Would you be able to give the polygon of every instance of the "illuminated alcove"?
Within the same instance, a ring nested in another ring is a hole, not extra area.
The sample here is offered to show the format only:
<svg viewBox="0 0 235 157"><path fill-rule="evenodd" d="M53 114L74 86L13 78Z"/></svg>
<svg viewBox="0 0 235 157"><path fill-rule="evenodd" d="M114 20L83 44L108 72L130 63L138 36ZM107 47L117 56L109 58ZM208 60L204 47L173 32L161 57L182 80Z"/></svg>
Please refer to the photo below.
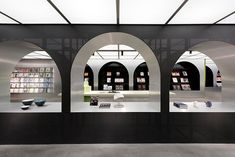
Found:
<svg viewBox="0 0 235 157"><path fill-rule="evenodd" d="M10 41L8 42L4 42L0 44L1 62L0 70L1 82L0 81L1 89L1 103L0 112L61 112L61 79L59 71L54 61L47 52L43 51L40 47L30 43L18 41ZM22 110L21 107L26 105L23 105L22 101L28 101L30 98L33 102L27 110ZM35 104L35 101L45 101L45 103L42 107Z"/></svg>
<svg viewBox="0 0 235 157"><path fill-rule="evenodd" d="M160 112L160 69L156 57L152 51L144 42L137 38L131 35L124 33L120 33L114 32L112 33L108 33L102 34L92 39L85 44L80 50L74 60L71 73L71 105L72 112ZM84 96L109 95L113 95L117 91L103 91L100 94L101 87L98 87L98 72L102 66L97 67L91 65L98 61L94 60L96 56L102 59L99 64L105 64L111 61L115 61L119 62L124 65L127 69L129 73L129 88L119 88L117 93L120 93L124 95L124 101L127 105L129 100L130 104L133 101L137 102L134 98L139 98L139 95L145 96L149 96L148 101L143 101L134 104L140 103L138 107L134 107L130 110L126 108L125 109L101 110L97 109L91 110L89 104L90 103L84 104ZM134 51L135 56L128 56L131 57L137 57L142 56L149 68L149 90L145 91L137 92L133 91L133 76L135 68L144 61L142 60L138 61L138 64L134 64L134 60L125 60L124 57L126 52L120 47L128 47L129 51ZM81 80L80 72L83 72L86 64L90 65L94 72L94 89L99 91L84 92L83 85L83 80ZM102 51L106 51L111 47L119 47L118 52L118 56L117 60L108 58L108 56L112 58L113 52L106 53L101 55ZM151 108L146 108L147 104L151 104ZM133 97L132 99L128 99L129 94ZM131 66L130 70L127 68ZM99 92L98 94L95 92Z"/></svg>
<svg viewBox="0 0 235 157"><path fill-rule="evenodd" d="M223 42L215 41L209 41L200 43L189 49L191 50L184 53L189 55L188 56L182 55L176 63L189 59L191 54L193 55L194 61L189 61L197 67L200 73L200 90L194 91L180 91L171 90L175 94L170 95L170 112L235 112L235 108L234 103L235 102L234 93L235 88L234 81L235 73L233 69L234 63L235 57L234 59L235 46L231 44ZM213 82L208 86L207 79L209 79L208 75L213 75ZM184 106L180 109L177 104L174 107L174 103L184 103L187 107ZM210 74L208 74L208 70L211 70Z"/></svg>

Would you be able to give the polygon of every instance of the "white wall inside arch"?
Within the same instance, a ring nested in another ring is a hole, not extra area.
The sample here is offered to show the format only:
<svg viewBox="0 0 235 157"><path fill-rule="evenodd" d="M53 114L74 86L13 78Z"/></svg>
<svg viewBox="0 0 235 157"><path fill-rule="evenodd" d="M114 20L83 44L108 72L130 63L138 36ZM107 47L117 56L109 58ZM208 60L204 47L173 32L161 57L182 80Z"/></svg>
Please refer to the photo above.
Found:
<svg viewBox="0 0 235 157"><path fill-rule="evenodd" d="M213 78L214 82L213 83L215 87L216 85L216 78L218 69L216 65L213 60L204 54L198 51L192 51L190 55L188 50L177 60L176 64L180 62L188 62L193 64L198 69L200 76L200 91L204 91L205 89L205 65L207 66L212 70L213 74Z"/></svg>
<svg viewBox="0 0 235 157"><path fill-rule="evenodd" d="M149 84L150 90L150 92L160 92L160 70L158 62L155 55L154 54L150 48L141 40L129 34L116 32L111 32L113 33L108 33L102 34L94 38L89 41L81 48L73 62L71 73L71 102L82 102L83 100L83 73L88 60L93 53L97 50L107 45L111 45L118 44L126 45L131 47L140 53L143 57L149 69L150 79L149 77L150 86ZM156 100L160 98L160 95L158 95ZM92 66L89 62L88 64ZM129 72L129 75L134 76L130 74Z"/></svg>

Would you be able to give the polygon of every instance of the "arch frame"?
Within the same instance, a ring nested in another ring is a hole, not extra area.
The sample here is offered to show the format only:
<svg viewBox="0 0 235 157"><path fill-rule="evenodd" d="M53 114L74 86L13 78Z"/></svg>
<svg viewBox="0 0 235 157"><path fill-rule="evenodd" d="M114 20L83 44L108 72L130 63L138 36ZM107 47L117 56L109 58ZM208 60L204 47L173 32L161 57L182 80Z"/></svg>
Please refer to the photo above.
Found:
<svg viewBox="0 0 235 157"><path fill-rule="evenodd" d="M129 46L133 48L139 52L142 55L148 66L150 75L150 89L149 91L153 93L160 93L160 76L161 76L159 63L156 56L155 55L151 49L145 42L138 38L130 34L119 32L108 32L110 33L105 33L97 36L88 41L79 51L76 56L73 62L71 70L71 104L78 102L82 102L83 100L83 88L82 73L89 58L95 51L107 45L114 44L120 44ZM155 99L160 99L160 96Z"/></svg>
<svg viewBox="0 0 235 157"><path fill-rule="evenodd" d="M235 78L235 71L233 70L235 58L235 45L222 41L215 40L211 40L209 41L203 41L195 44L191 46L188 50L194 51L198 51L206 55L213 60L217 67L220 71L222 76L222 82L223 86L221 92L222 90L222 102L233 102L235 101L235 97L233 93L235 93L235 80L232 78ZM185 51L180 55L179 55L175 62L176 63L183 54ZM174 64L173 64L171 69L173 69Z"/></svg>
<svg viewBox="0 0 235 157"><path fill-rule="evenodd" d="M9 40L0 43L0 57L1 55L0 62L0 79L1 77L0 86L1 86L0 93L1 103L10 103L10 76L12 72L18 64L19 64L23 57L33 52L34 51L46 51L50 57L51 57L54 64L54 68L57 68L55 69L58 73L58 80L56 81L58 84L58 89L60 85L60 92L62 92L62 80L60 71L56 62L53 57L47 51L42 49L42 48L35 44L27 41L13 40ZM57 94L61 94L59 93L54 94L60 96ZM62 102L62 99L60 95L61 102Z"/></svg>

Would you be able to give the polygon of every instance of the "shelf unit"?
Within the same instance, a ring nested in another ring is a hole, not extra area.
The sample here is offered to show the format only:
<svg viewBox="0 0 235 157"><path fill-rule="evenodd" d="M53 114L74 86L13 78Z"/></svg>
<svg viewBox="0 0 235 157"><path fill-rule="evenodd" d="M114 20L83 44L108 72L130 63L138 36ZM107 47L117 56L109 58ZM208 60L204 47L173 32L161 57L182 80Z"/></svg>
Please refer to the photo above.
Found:
<svg viewBox="0 0 235 157"><path fill-rule="evenodd" d="M53 67L16 67L14 71L12 73L10 79L10 92L11 94L30 93L53 93L54 91L54 71Z"/></svg>
<svg viewBox="0 0 235 157"><path fill-rule="evenodd" d="M186 70L178 69L174 69L171 74L171 90L191 90L190 82L188 81L190 81L188 77L188 72Z"/></svg>
<svg viewBox="0 0 235 157"><path fill-rule="evenodd" d="M108 63L102 67L99 73L99 90L129 90L129 77L128 72L125 67L121 64L116 62L111 62L109 63Z"/></svg>
<svg viewBox="0 0 235 157"><path fill-rule="evenodd" d="M84 81L87 80L89 84L90 85L92 90L94 90L94 77L92 69L91 70L90 66L86 65L84 73Z"/></svg>
<svg viewBox="0 0 235 157"><path fill-rule="evenodd" d="M222 82L221 75L220 71L217 71L216 82L217 87L222 87Z"/></svg>
<svg viewBox="0 0 235 157"><path fill-rule="evenodd" d="M149 73L148 68L146 64L147 63L143 63L141 64L135 69L134 74L134 90L149 90Z"/></svg>

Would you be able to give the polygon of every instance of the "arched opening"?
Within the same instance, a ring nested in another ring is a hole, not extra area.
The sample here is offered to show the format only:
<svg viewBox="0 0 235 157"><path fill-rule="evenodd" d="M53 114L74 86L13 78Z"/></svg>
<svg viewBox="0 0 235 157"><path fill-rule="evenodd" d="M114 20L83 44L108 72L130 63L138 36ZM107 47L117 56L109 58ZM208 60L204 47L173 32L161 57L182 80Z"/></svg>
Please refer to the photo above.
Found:
<svg viewBox="0 0 235 157"><path fill-rule="evenodd" d="M23 112L61 112L61 79L60 74L55 62L50 55L39 47L33 44L25 42L16 41L8 42L4 42L0 44L0 52L2 57L0 73L0 77L3 78L0 83L1 85L1 103L3 103L0 108L0 111L5 112L22 112L22 109L28 109Z"/></svg>
<svg viewBox="0 0 235 157"><path fill-rule="evenodd" d="M137 90L149 90L149 72L146 62L142 63L135 69L133 77L134 77L133 80L134 88L132 89Z"/></svg>
<svg viewBox="0 0 235 157"><path fill-rule="evenodd" d="M206 71L205 76L206 74L205 78L206 76L206 85L204 86L209 87L213 87L214 86L214 82L213 73L211 69L207 66L206 67Z"/></svg>
<svg viewBox="0 0 235 157"><path fill-rule="evenodd" d="M93 91L94 89L94 76L93 71L89 65L86 65L84 73L84 81L87 81L89 86L90 86Z"/></svg>
<svg viewBox="0 0 235 157"><path fill-rule="evenodd" d="M112 32L114 33L108 33L102 34L92 39L85 44L80 50L75 58L72 66L71 77L71 98L72 102L71 106L72 112L84 112L79 106L84 103L87 99L84 97L95 95L101 97L109 95L113 95L115 93L107 93L99 90L103 90L104 86L97 84L103 84L98 82L98 72L101 68L101 64L103 65L111 61L118 62L122 64L126 67L130 77L128 82L129 86L127 89L127 82L125 86L117 86L118 91L116 92L124 95L124 102L133 102L142 103L135 99L139 99L149 103L145 106L152 104L154 109L141 110L141 109L134 110L130 110L126 108L117 112L160 112L160 69L156 57L149 47L145 43L139 39L131 35L124 33ZM142 62L146 62L148 66L149 70L149 89L147 92L146 90L133 92L133 77L135 68ZM79 73L85 69L83 69L86 64L90 65L94 72L94 91L86 92L84 94L83 82ZM117 54L117 58L110 60L110 54ZM118 47L117 50L110 50L110 47ZM133 57L132 60L125 59L126 56ZM107 72L106 70L106 80L104 79L107 85L107 79L110 81L110 78L107 78ZM101 60L99 61L95 60L93 59L100 56ZM122 83L122 79L117 78L116 81ZM144 59L136 61L140 56ZM91 112L102 112L99 110L94 110ZM94 65L96 64L100 63L99 67ZM112 89L116 89L112 84ZM140 97L144 97L146 99L140 99ZM128 47L128 49L122 49ZM110 87L105 89L111 89ZM107 51L111 51L107 53ZM137 54L134 56L133 54ZM93 58L92 60L89 58ZM112 83L112 77L111 80Z"/></svg>
<svg viewBox="0 0 235 157"><path fill-rule="evenodd" d="M200 55L197 59L198 64L195 66L199 67L200 77L200 91L196 93L190 92L192 93L187 94L188 98L187 99L182 99L182 95L177 97L178 93L174 91L174 96L171 96L170 99L171 104L170 109L171 112L183 112L181 111L188 112L235 112L234 102L235 100L234 95L235 87L234 85L235 83L233 79L231 79L235 77L235 73L233 69L234 63L235 58L234 57L235 46L224 42L214 41L210 41L206 42L203 42L196 45L191 48L189 52L194 52L198 53L199 52L205 56ZM174 102L185 103L186 105L185 109L181 110L173 105ZM205 75L210 75L211 79L210 83L210 87L206 87L207 83L208 76ZM207 66L212 70L208 72ZM198 66L200 61L203 66Z"/></svg>
<svg viewBox="0 0 235 157"><path fill-rule="evenodd" d="M120 63L116 62L109 62L102 66L102 67L99 72L98 80L99 82L98 89L101 90L129 90L129 75L127 70L125 66Z"/></svg>

